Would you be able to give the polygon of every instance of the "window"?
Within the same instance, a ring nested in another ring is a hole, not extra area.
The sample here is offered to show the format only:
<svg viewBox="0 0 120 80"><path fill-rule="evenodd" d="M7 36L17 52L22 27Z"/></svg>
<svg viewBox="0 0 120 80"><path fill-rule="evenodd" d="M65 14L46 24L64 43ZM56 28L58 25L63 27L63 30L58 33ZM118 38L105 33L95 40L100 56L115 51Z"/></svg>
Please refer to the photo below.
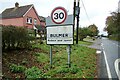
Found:
<svg viewBox="0 0 120 80"><path fill-rule="evenodd" d="M27 23L32 24L32 18L30 17L27 18Z"/></svg>
<svg viewBox="0 0 120 80"><path fill-rule="evenodd" d="M34 19L34 25L38 24L37 23L37 19L35 17Z"/></svg>

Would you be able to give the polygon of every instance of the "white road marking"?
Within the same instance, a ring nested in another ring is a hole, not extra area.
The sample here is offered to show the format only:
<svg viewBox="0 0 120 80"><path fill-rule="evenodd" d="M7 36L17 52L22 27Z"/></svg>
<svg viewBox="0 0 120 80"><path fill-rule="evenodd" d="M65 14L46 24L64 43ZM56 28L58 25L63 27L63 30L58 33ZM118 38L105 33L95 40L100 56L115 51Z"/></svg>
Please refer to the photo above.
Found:
<svg viewBox="0 0 120 80"><path fill-rule="evenodd" d="M102 48L103 47L103 43L101 43Z"/></svg>
<svg viewBox="0 0 120 80"><path fill-rule="evenodd" d="M106 54L104 50L104 49L103 47L103 52L104 56L107 69L108 77L110 80L112 78L110 70L107 59Z"/></svg>
<svg viewBox="0 0 120 80"><path fill-rule="evenodd" d="M107 59L106 54L104 50L104 49L103 45L104 47L103 43L101 43L102 49L103 47L103 52L104 56L107 69L108 77L110 80L112 78L110 70Z"/></svg>
<svg viewBox="0 0 120 80"><path fill-rule="evenodd" d="M119 67L120 65L117 65L120 63L120 59L116 59L114 63L115 69L116 72L119 79L120 80L120 72Z"/></svg>
<svg viewBox="0 0 120 80"><path fill-rule="evenodd" d="M112 42L112 43L118 47L120 47L120 45L117 44Z"/></svg>
<svg viewBox="0 0 120 80"><path fill-rule="evenodd" d="M96 53L99 54L102 52L99 50L97 50Z"/></svg>

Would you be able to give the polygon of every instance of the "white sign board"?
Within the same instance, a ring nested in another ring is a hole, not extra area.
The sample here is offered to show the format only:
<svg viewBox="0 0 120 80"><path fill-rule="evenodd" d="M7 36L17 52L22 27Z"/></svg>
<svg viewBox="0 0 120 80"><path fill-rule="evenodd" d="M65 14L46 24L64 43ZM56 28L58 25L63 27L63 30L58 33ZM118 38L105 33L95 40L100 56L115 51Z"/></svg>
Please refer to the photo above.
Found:
<svg viewBox="0 0 120 80"><path fill-rule="evenodd" d="M71 25L67 25L69 26L57 26L51 27L47 27L47 44L73 44L73 26Z"/></svg>

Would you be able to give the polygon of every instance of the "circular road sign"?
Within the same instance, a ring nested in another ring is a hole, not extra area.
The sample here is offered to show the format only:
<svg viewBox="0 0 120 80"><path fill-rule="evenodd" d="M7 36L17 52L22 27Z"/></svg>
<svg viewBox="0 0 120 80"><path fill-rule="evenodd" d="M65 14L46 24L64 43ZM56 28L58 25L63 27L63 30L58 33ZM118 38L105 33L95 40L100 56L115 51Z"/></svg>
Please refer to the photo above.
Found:
<svg viewBox="0 0 120 80"><path fill-rule="evenodd" d="M65 8L61 7L58 7L54 8L51 14L51 18L53 22L57 24L61 24L64 23L65 19L66 21L67 16L67 12Z"/></svg>

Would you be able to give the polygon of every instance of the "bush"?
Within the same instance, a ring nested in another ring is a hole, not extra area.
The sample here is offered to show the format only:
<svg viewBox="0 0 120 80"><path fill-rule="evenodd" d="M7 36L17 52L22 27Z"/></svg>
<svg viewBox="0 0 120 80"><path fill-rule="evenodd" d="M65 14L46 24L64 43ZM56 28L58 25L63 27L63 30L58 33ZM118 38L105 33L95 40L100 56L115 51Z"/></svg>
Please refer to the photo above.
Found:
<svg viewBox="0 0 120 80"><path fill-rule="evenodd" d="M23 66L17 65L15 64L11 64L10 67L9 67L11 72L17 73L24 72L25 69L27 69Z"/></svg>
<svg viewBox="0 0 120 80"><path fill-rule="evenodd" d="M31 78L35 79L36 78L40 78L42 76L42 72L39 68L35 67L31 67L33 68L30 68L26 70L25 69L25 74L26 78Z"/></svg>
<svg viewBox="0 0 120 80"><path fill-rule="evenodd" d="M3 51L5 49L9 49L24 48L28 48L32 45L30 45L30 40L32 40L32 39L29 35L27 29L23 27L16 27L11 25L9 26L2 26L2 47Z"/></svg>
<svg viewBox="0 0 120 80"><path fill-rule="evenodd" d="M118 34L116 34L109 36L110 39L120 41L120 33Z"/></svg>

